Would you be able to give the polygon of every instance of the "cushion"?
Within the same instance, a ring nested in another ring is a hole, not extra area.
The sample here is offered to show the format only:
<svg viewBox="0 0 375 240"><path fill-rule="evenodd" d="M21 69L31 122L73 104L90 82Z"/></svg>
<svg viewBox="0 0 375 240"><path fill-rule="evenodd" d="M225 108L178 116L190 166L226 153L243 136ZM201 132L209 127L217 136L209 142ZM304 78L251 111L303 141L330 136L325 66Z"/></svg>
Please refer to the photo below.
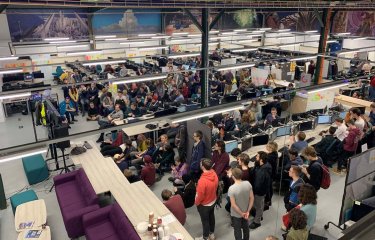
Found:
<svg viewBox="0 0 375 240"><path fill-rule="evenodd" d="M88 205L95 204L97 203L97 196L87 176L84 171L80 171L77 176L76 179L77 183L80 188L81 193L80 193Z"/></svg>
<svg viewBox="0 0 375 240"><path fill-rule="evenodd" d="M42 155L43 154L39 154L31 156L22 158L23 165L27 179L28 179L29 184L35 184L43 181L48 178L49 174L48 168L46 163Z"/></svg>
<svg viewBox="0 0 375 240"><path fill-rule="evenodd" d="M120 240L120 239L113 226L111 222L107 221L109 222L102 222L98 224L93 225L93 226L86 229L85 228L86 234L86 238L89 240Z"/></svg>
<svg viewBox="0 0 375 240"><path fill-rule="evenodd" d="M16 207L24 203L36 200L38 200L38 198L34 190L31 189L14 195L10 198L10 200L13 212L14 215L15 213Z"/></svg>

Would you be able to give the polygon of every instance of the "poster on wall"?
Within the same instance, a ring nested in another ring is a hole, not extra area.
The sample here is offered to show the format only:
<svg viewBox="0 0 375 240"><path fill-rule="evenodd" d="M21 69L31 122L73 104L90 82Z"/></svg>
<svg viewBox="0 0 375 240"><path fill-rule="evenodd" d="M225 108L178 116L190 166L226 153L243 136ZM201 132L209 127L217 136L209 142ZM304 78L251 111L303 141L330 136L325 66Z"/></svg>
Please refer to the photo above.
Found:
<svg viewBox="0 0 375 240"><path fill-rule="evenodd" d="M165 27L165 34L170 35L177 32L199 33L200 33L200 31L195 25L188 15L187 15L183 13L167 13L162 17L164 17ZM195 16L199 23L201 23L201 13L199 12L193 12L191 13ZM210 23L213 19L211 15L209 21Z"/></svg>
<svg viewBox="0 0 375 240"><path fill-rule="evenodd" d="M269 71L264 69L256 68L251 68L251 82L255 84L255 86L260 86L265 85L266 82L268 77Z"/></svg>
<svg viewBox="0 0 375 240"><path fill-rule="evenodd" d="M68 37L71 39L86 39L89 35L89 31L87 11L79 9L7 9L7 17L11 38L13 42L42 40L46 38L63 37Z"/></svg>
<svg viewBox="0 0 375 240"><path fill-rule="evenodd" d="M251 9L241 9L243 10L239 10L229 13L224 13L222 17L220 18L218 23L216 25L217 28L222 29L231 29L246 28L255 28L259 27L259 24L258 17L261 17L263 15L257 15L256 11Z"/></svg>
<svg viewBox="0 0 375 240"><path fill-rule="evenodd" d="M161 33L161 14L159 10L147 9L146 10L140 9L105 9L96 12L93 16L92 22L92 26L94 35L105 35L109 34L122 35L132 35L152 33Z"/></svg>
<svg viewBox="0 0 375 240"><path fill-rule="evenodd" d="M367 11L339 11L336 15L333 21L333 31L331 31L335 33L344 32L349 32L354 35L366 37L375 36L375 12Z"/></svg>
<svg viewBox="0 0 375 240"><path fill-rule="evenodd" d="M332 104L334 100L335 95L335 91L330 90L326 90L324 91L309 93L308 94L308 100L306 110L308 111L314 109L321 109L326 107L326 106L330 107Z"/></svg>
<svg viewBox="0 0 375 240"><path fill-rule="evenodd" d="M314 12L300 11L302 12L273 12L265 14L265 20L266 26L275 29L290 29L293 31L302 31L315 30L319 30L319 22Z"/></svg>

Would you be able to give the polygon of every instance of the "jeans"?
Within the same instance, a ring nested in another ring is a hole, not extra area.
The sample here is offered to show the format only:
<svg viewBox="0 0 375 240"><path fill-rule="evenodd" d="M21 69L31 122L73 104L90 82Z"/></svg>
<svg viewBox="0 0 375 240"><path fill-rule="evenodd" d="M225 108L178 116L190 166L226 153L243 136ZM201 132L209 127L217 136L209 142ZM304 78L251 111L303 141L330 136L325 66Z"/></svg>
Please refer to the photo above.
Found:
<svg viewBox="0 0 375 240"><path fill-rule="evenodd" d="M347 166L346 165L346 161L348 160L348 158L354 155L354 152L350 152L345 150L344 149L341 155L338 160L337 167L338 170L341 170L343 165Z"/></svg>
<svg viewBox="0 0 375 240"><path fill-rule="evenodd" d="M254 207L256 211L256 214L254 218L254 222L258 224L260 224L264 209L264 204L265 196L260 196L255 194L254 197Z"/></svg>
<svg viewBox="0 0 375 240"><path fill-rule="evenodd" d="M249 221L243 218L232 217L232 220L234 231L235 240L248 240L250 239L249 232Z"/></svg>
<svg viewBox="0 0 375 240"><path fill-rule="evenodd" d="M69 122L74 121L74 112L66 111L65 114L66 118L68 121Z"/></svg>
<svg viewBox="0 0 375 240"><path fill-rule="evenodd" d="M82 114L86 113L85 112L85 108L87 107L88 109L89 101L87 98L81 98L80 101Z"/></svg>
<svg viewBox="0 0 375 240"><path fill-rule="evenodd" d="M205 206L201 205L197 206L197 209L199 213L201 219L203 230L203 237L204 239L208 239L210 233L214 233L215 227L215 216L214 214L215 204L211 205L213 206Z"/></svg>

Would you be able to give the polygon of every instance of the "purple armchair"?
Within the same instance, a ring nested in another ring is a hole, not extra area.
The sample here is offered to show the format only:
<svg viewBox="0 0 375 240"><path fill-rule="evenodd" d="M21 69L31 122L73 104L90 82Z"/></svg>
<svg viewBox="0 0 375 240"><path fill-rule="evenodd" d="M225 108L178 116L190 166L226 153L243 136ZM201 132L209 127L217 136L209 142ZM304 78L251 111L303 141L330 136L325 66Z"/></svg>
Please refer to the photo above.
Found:
<svg viewBox="0 0 375 240"><path fill-rule="evenodd" d="M79 170L68 173L54 177L55 190L57 198L61 211L64 223L67 233L70 238L77 238L84 235L84 230L82 220L82 216L85 214L99 209L98 198L85 173L83 169L79 169Z"/></svg>
<svg viewBox="0 0 375 240"><path fill-rule="evenodd" d="M83 216L83 223L86 235L86 240L140 240L140 238L133 226L119 205L116 202L115 204L102 208L94 212L88 213Z"/></svg>

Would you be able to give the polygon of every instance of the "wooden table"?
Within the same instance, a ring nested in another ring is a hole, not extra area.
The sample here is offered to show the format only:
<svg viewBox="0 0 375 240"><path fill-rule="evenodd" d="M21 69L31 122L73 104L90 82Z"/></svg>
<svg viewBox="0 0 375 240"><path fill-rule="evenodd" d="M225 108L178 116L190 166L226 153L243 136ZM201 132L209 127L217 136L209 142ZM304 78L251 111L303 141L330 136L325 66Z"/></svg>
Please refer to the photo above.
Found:
<svg viewBox="0 0 375 240"><path fill-rule="evenodd" d="M157 197L147 186L143 181L141 181L125 186L119 186L111 190L112 194L124 211L128 218L135 227L141 222L148 221L148 216L150 212L153 212L155 217L167 215L171 213L165 206ZM181 233L185 240L194 240L191 236L187 231L181 224L176 218L175 221L167 225L170 229L170 233ZM139 236L143 239L150 239L150 237L141 235Z"/></svg>
<svg viewBox="0 0 375 240"><path fill-rule="evenodd" d="M51 234L49 226L46 226L45 229L39 228L34 228L26 230L23 231L19 233L17 240L51 240ZM35 230L42 231L41 235L37 238L29 238L31 237L26 238L26 237L30 230Z"/></svg>
<svg viewBox="0 0 375 240"><path fill-rule="evenodd" d="M351 97L344 95L338 95L340 96L336 96L335 99L337 101L344 105L352 107L366 107L367 112L368 111L371 111L370 106L372 103L372 102L364 100Z"/></svg>
<svg viewBox="0 0 375 240"><path fill-rule="evenodd" d="M94 189L96 194L101 194L110 191L112 186L115 184L130 184L126 178L116 164L113 159L109 157L105 158L103 156L93 141L89 141L89 144L94 148L88 149L85 153L78 155L71 155L72 160L75 165L81 165L85 172L90 182Z"/></svg>
<svg viewBox="0 0 375 240"><path fill-rule="evenodd" d="M47 220L47 214L45 202L43 199L39 199L41 200L36 200L19 205L16 209L15 218L15 228L17 232L20 232L24 230L24 229L37 228L41 227L42 225L46 224ZM21 229L19 228L22 223L33 223L29 225L31 226L26 226L25 228Z"/></svg>

